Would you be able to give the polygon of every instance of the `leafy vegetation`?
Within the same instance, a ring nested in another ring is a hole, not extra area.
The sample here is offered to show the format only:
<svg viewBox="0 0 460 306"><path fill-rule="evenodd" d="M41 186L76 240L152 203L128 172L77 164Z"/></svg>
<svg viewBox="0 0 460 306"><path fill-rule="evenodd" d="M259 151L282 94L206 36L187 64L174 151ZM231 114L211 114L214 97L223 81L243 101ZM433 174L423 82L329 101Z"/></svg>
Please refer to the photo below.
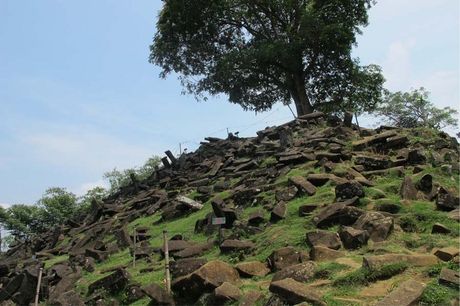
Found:
<svg viewBox="0 0 460 306"><path fill-rule="evenodd" d="M424 290L423 294L420 300L420 305L447 305L451 305L451 301L457 297L458 297L458 290L453 289L439 284L436 279L429 283Z"/></svg>
<svg viewBox="0 0 460 306"><path fill-rule="evenodd" d="M457 120L454 116L459 113L450 107L446 107L442 109L435 107L433 103L429 100L429 92L422 87L411 92L397 92L393 93L387 92L383 101L376 110L375 114L382 116L388 124L399 127L408 128L425 127L439 130L447 126L458 126Z"/></svg>
<svg viewBox="0 0 460 306"><path fill-rule="evenodd" d="M138 168L133 168L122 170L114 169L111 171L104 173L103 178L109 182L109 193L113 193L117 191L121 188L126 186L132 183L132 175L139 181L143 181L147 179L151 176L155 169L155 168L159 166L161 161L160 157L156 156L151 156L144 164L144 165Z"/></svg>
<svg viewBox="0 0 460 306"><path fill-rule="evenodd" d="M362 27L368 24L368 10L375 1L370 0L356 1L251 1L210 1L172 0L164 3L157 25L157 30L151 46L150 62L162 67L162 78L173 72L177 73L186 91L200 98L206 95L227 94L230 102L238 104L247 110L263 111L269 109L277 102L288 104L293 100L299 116L310 113L315 109L326 109L338 112L345 108L356 111L370 109L380 98L384 80L378 67L373 65L360 68L358 60L351 57L351 50Z"/></svg>

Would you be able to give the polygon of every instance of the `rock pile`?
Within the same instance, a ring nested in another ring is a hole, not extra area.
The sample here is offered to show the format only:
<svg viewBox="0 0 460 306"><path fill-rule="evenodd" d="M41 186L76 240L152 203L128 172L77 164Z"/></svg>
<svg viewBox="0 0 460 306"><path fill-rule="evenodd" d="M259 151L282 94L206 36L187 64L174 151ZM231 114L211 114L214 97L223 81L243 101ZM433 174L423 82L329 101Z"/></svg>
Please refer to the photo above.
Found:
<svg viewBox="0 0 460 306"><path fill-rule="evenodd" d="M320 292L306 283L314 278L317 262L334 260L345 256L347 250L357 250L367 245L385 242L398 225L400 205L388 202L371 208L362 203L364 198L386 199L386 192L375 188L374 180L388 175L405 176L396 192L406 201L432 201L440 211L449 211L458 221L459 195L437 180L435 174L423 173L429 162L459 172L458 142L442 134L436 144L436 154L421 146L411 145L406 132L386 127L375 130L361 129L361 136L356 128L328 118L323 113L313 113L280 126L263 129L254 138L240 138L230 135L228 139L208 137L196 151L176 157L168 150L160 166L146 181L139 181L133 176L132 183L101 202L93 201L88 215L82 219L70 221L33 240L18 242L4 254L0 263L0 302L9 301L22 305L32 303L39 269L51 257L67 255L68 260L44 269L41 299L52 305L98 305L110 295L124 292L130 302L147 297L156 305L189 304L204 300L211 304L235 301L247 306L263 297L255 291L243 292L239 289L240 278L264 277L273 272L269 290L271 296L267 305L307 303L325 305ZM151 262L164 255L163 245L151 246L150 228L202 211L207 204L213 208L194 223L194 233L213 238L220 231L222 241L195 242L188 232L172 237L168 242L169 253L172 258L171 267L173 295L169 295L162 286L152 283L145 286L134 283L125 265L104 272L103 276L89 284L84 297L77 293L74 283L85 273L91 273L112 255L127 249L136 259ZM289 246L275 248L265 261L243 261L263 250L251 236L264 231L291 216L289 203L297 198L314 196L322 186L333 186L335 199L329 203L299 205L295 218L304 218L311 228L305 232L305 247ZM459 255L451 250L439 249L435 255L384 254L365 257L363 265L368 268L381 264L403 261L416 265L430 265ZM405 297L409 302L419 297L423 286L409 281L380 302L395 301L406 288L415 288L413 295ZM241 261L234 266L222 261L203 258L203 254L214 248L215 243L222 255ZM135 233L129 226L136 218L159 215L155 224L135 228ZM443 269L439 281L449 285L458 284L458 274ZM449 234L450 230L440 223L433 225L432 233ZM259 207L244 218L243 211L254 206ZM222 226L212 223L217 218L226 218ZM295 172L300 167L309 171ZM267 199L269 192L274 197Z"/></svg>

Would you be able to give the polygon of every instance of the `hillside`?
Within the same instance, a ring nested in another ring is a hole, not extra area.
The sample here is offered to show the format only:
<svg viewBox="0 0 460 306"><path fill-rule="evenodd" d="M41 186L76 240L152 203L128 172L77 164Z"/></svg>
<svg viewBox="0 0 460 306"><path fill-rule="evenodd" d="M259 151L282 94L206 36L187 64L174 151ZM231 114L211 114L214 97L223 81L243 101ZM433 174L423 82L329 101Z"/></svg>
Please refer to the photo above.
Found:
<svg viewBox="0 0 460 306"><path fill-rule="evenodd" d="M168 152L161 167L147 181L136 181L101 202L93 201L91 211L86 217L50 230L47 234L12 246L0 260L0 305L28 305L33 302L40 267L44 267L40 297L41 305L268 305L398 305L458 305L459 279L459 143L445 133L424 129L397 129L385 126L374 130L348 125L319 113L313 113L282 125L259 131L254 138L240 138L230 135L228 139L207 138L196 151L176 158ZM173 295L168 295L165 288L163 230L167 230ZM226 217L219 236L219 226L211 224L214 217Z"/></svg>

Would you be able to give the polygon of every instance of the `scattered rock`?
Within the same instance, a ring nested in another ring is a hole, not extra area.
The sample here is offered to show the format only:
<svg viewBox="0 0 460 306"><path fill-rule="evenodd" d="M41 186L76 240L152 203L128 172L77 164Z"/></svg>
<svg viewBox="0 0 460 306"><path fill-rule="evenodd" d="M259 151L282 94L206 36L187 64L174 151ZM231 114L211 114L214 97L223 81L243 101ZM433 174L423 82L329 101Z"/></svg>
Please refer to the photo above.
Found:
<svg viewBox="0 0 460 306"><path fill-rule="evenodd" d="M417 149L415 150L411 150L408 152L407 161L408 163L412 165L423 164L426 162L426 157L424 151Z"/></svg>
<svg viewBox="0 0 460 306"><path fill-rule="evenodd" d="M278 201L289 201L295 198L297 194L298 190L297 187L293 186L288 187L284 188L283 188L276 191L275 194L275 199Z"/></svg>
<svg viewBox="0 0 460 306"><path fill-rule="evenodd" d="M242 298L240 303L239 306L255 306L257 303L263 296L261 292L253 290L246 292Z"/></svg>
<svg viewBox="0 0 460 306"><path fill-rule="evenodd" d="M183 240L169 240L168 243L168 250L170 254L173 254L182 251L191 247L193 246L187 241ZM163 255L164 253L164 246L162 246L161 251Z"/></svg>
<svg viewBox="0 0 460 306"><path fill-rule="evenodd" d="M202 254L212 248L212 243L204 243L202 244L194 245L186 248L175 253L173 255L174 258L185 258L201 256Z"/></svg>
<svg viewBox="0 0 460 306"><path fill-rule="evenodd" d="M377 211L390 213L392 214L396 214L401 210L401 206L397 204L389 202L383 202L385 203L378 204L376 208Z"/></svg>
<svg viewBox="0 0 460 306"><path fill-rule="evenodd" d="M310 215L318 206L316 205L303 205L299 207L299 217L302 217Z"/></svg>
<svg viewBox="0 0 460 306"><path fill-rule="evenodd" d="M440 273L439 278L439 283L448 286L458 289L460 285L460 273L457 271L451 269L445 268L443 268Z"/></svg>
<svg viewBox="0 0 460 306"><path fill-rule="evenodd" d="M339 231L339 235L341 240L343 244L346 249L356 249L366 245L369 238L369 233L365 230L355 229L355 228L344 226L346 227L342 227Z"/></svg>
<svg viewBox="0 0 460 306"><path fill-rule="evenodd" d="M458 208L453 210L448 213L448 218L449 218L458 222L460 222L460 208L459 210Z"/></svg>
<svg viewBox="0 0 460 306"><path fill-rule="evenodd" d="M320 295L313 289L307 285L289 278L277 281L271 283L269 288L270 292L272 292L280 296L291 304L296 304L304 302L310 303L314 305L326 305L321 299Z"/></svg>
<svg viewBox="0 0 460 306"><path fill-rule="evenodd" d="M320 211L317 216L313 217L313 223L319 228L324 228L335 224L346 225L351 225L365 212L360 209L355 207L349 206L343 203L335 203L327 206Z"/></svg>
<svg viewBox="0 0 460 306"><path fill-rule="evenodd" d="M397 136L397 133L393 131L387 131L382 133L366 137L360 140L354 141L352 143L353 149L356 150L361 150L365 148L373 145L385 143L387 140L389 138Z"/></svg>
<svg viewBox="0 0 460 306"><path fill-rule="evenodd" d="M355 156L355 164L363 166L364 170L364 171L383 170L392 167L392 163L390 159L383 157L373 157L365 155Z"/></svg>
<svg viewBox="0 0 460 306"><path fill-rule="evenodd" d="M294 265L286 267L279 271L275 273L272 279L272 282L284 279L289 278L293 279L299 282L306 282L312 279L315 273L316 265L313 261L309 261Z"/></svg>
<svg viewBox="0 0 460 306"><path fill-rule="evenodd" d="M405 176L401 185L400 191L400 195L403 199L408 200L416 200L418 191L417 190L414 183L413 183L411 178L407 176L406 177Z"/></svg>
<svg viewBox="0 0 460 306"><path fill-rule="evenodd" d="M239 273L241 277L252 277L257 276L262 277L268 274L270 271L265 264L257 261L254 261L250 262L246 262L240 263L235 266L236 269Z"/></svg>
<svg viewBox="0 0 460 306"><path fill-rule="evenodd" d="M172 289L178 297L190 302L195 302L204 292L211 292L225 282L234 283L239 280L238 272L228 264L218 260L209 262L201 267L197 270L185 276L179 278L172 283Z"/></svg>
<svg viewBox="0 0 460 306"><path fill-rule="evenodd" d="M74 306L84 306L85 304L82 300L79 294L78 294L73 290L71 290L61 294L58 298L54 300L52 305L59 306L65 306L69 305Z"/></svg>
<svg viewBox="0 0 460 306"><path fill-rule="evenodd" d="M452 231L444 225L440 223L436 223L432 226L432 229L431 233L434 234L448 234Z"/></svg>
<svg viewBox="0 0 460 306"><path fill-rule="evenodd" d="M306 194L310 196L314 195L316 192L316 187L305 178L300 176L289 177L289 182L298 188L301 192Z"/></svg>
<svg viewBox="0 0 460 306"><path fill-rule="evenodd" d="M313 246L311 250L310 251L310 258L315 261L327 261L336 259L345 256L344 252L334 250L326 247L320 246Z"/></svg>
<svg viewBox="0 0 460 306"><path fill-rule="evenodd" d="M347 180L328 173L322 173L318 174L309 174L306 179L315 186L320 187L318 186L322 186L325 184L329 181L331 181L335 183L336 184L340 184L346 182Z"/></svg>
<svg viewBox="0 0 460 306"><path fill-rule="evenodd" d="M442 187L441 186L438 190L437 196L436 203L437 208L444 211L451 211L459 208L459 205L460 199L449 192L449 191Z"/></svg>
<svg viewBox="0 0 460 306"><path fill-rule="evenodd" d="M248 218L248 225L254 226L258 226L266 221L264 216L264 212L260 210L250 214Z"/></svg>
<svg viewBox="0 0 460 306"><path fill-rule="evenodd" d="M386 217L382 214L377 212L367 212L362 214L358 219L353 225L354 228L367 231L371 240L375 242L380 242L386 240L386 239L392 231L394 227L394 219L391 217Z"/></svg>
<svg viewBox="0 0 460 306"><path fill-rule="evenodd" d="M363 266L372 269L376 269L384 265L405 262L410 265L418 267L431 266L437 264L439 261L437 257L433 255L417 254L408 255L406 254L384 254L386 255L364 256L363 259Z"/></svg>
<svg viewBox="0 0 460 306"><path fill-rule="evenodd" d="M435 251L434 255L436 256L443 261L449 261L459 254L460 252L459 248L455 247L446 247Z"/></svg>
<svg viewBox="0 0 460 306"><path fill-rule="evenodd" d="M315 230L317 231L307 232L306 235L306 240L307 244L311 247L316 246L323 246L332 249L336 250L340 249L341 245L341 242L338 234L336 233L330 232L323 230Z"/></svg>
<svg viewBox="0 0 460 306"><path fill-rule="evenodd" d="M402 283L397 289L393 291L387 296L377 303L376 306L386 306L390 305L407 306L415 305L417 301L421 298L425 287L425 285L419 282L413 280L409 280Z"/></svg>
<svg viewBox="0 0 460 306"><path fill-rule="evenodd" d="M222 253L237 252L241 251L246 252L248 252L255 248L255 246L253 242L249 241L245 241L237 240L227 239L220 245L220 249Z"/></svg>
<svg viewBox="0 0 460 306"><path fill-rule="evenodd" d="M142 286L142 291L151 299L151 303L155 305L173 305L175 304L173 298L169 295L165 289L154 283L151 284L143 287Z"/></svg>
<svg viewBox="0 0 460 306"><path fill-rule="evenodd" d="M207 260L203 258L185 258L187 259L182 259L170 262L170 268L171 274L173 279L189 274L198 269L202 266L207 263Z"/></svg>
<svg viewBox="0 0 460 306"><path fill-rule="evenodd" d="M224 282L223 284L218 287L214 290L214 295L216 300L223 303L231 301L235 301L239 300L241 296L241 292L239 288L232 284L227 282Z"/></svg>
<svg viewBox="0 0 460 306"><path fill-rule="evenodd" d="M363 195L365 195L363 186L359 183L356 181L350 181L340 184L335 187L335 191L336 199L339 201L341 201L349 199L356 197L360 198L365 196Z"/></svg>
<svg viewBox="0 0 460 306"><path fill-rule="evenodd" d="M270 222L277 222L285 218L287 210L287 207L285 203L283 202L279 202L273 209L271 213Z"/></svg>
<svg viewBox="0 0 460 306"><path fill-rule="evenodd" d="M431 193L433 188L433 179L432 175L428 174L425 174L416 185L417 189L423 192L427 193Z"/></svg>
<svg viewBox="0 0 460 306"><path fill-rule="evenodd" d="M308 261L308 255L304 253L300 252L296 250L292 247L283 247L285 248L278 249L272 252L272 254L267 258L267 262L269 267L272 271L277 271L289 266L303 262Z"/></svg>
<svg viewBox="0 0 460 306"><path fill-rule="evenodd" d="M113 294L117 293L122 290L126 287L129 281L129 276L128 272L123 269L119 268L114 272L90 284L88 288L88 294L92 294L95 290L100 289L104 289L108 292Z"/></svg>

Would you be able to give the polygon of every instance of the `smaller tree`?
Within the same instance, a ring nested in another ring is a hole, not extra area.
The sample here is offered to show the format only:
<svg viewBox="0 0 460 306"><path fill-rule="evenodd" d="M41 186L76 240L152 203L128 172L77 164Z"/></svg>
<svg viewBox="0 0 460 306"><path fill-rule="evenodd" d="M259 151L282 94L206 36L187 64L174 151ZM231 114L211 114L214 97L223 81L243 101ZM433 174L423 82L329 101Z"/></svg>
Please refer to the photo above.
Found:
<svg viewBox="0 0 460 306"><path fill-rule="evenodd" d="M155 169L160 163L161 159L157 156L153 156L147 160L144 165L139 168L134 168L122 170L121 171L115 168L111 171L104 173L104 179L108 180L109 186L109 193L114 193L122 187L129 185L132 181L130 175L133 174L141 181L146 179L153 173Z"/></svg>
<svg viewBox="0 0 460 306"><path fill-rule="evenodd" d="M74 216L78 208L77 199L76 195L68 191L64 188L57 187L53 187L46 190L44 194L41 199L37 203L38 208L43 208L43 212L44 216L43 219L44 223L50 226L54 226L59 224L63 224L67 220Z"/></svg>
<svg viewBox="0 0 460 306"><path fill-rule="evenodd" d="M102 187L98 186L95 187L87 191L83 196L79 197L78 202L78 207L76 212L76 216L80 216L86 214L88 211L91 205L92 200L95 199L98 201L102 201L108 194L108 191Z"/></svg>
<svg viewBox="0 0 460 306"><path fill-rule="evenodd" d="M448 126L458 127L458 121L454 116L459 113L450 107L440 108L435 107L429 99L429 92L422 87L409 92L397 92L393 93L386 91L383 101L377 108L375 114L383 117L386 123L398 127L408 128L421 127L431 128L440 130Z"/></svg>
<svg viewBox="0 0 460 306"><path fill-rule="evenodd" d="M19 238L23 238L28 236L33 233L41 232L48 227L44 223L44 213L43 209L33 205L15 204L10 207L6 209L2 209L0 213L0 222L6 230L10 231L12 235Z"/></svg>

